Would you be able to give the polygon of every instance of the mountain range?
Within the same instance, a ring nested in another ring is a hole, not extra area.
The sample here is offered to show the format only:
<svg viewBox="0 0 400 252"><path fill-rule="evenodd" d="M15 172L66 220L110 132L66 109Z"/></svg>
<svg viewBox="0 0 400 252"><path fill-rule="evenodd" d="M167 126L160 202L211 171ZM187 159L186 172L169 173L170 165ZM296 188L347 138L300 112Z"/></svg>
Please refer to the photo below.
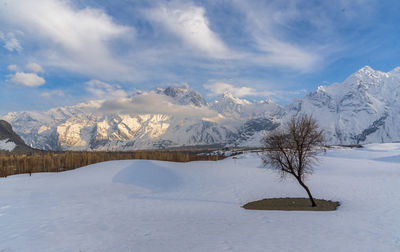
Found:
<svg viewBox="0 0 400 252"><path fill-rule="evenodd" d="M300 98L285 106L279 105L270 100L265 100L253 102L235 97L227 92L208 103L199 93L187 87L171 87L139 92L127 97L108 100L95 100L71 106L56 108L45 111L12 112L0 118L9 122L26 143L36 148L48 150L125 150L163 148L183 146L213 145L224 146L260 146L260 140L266 132L276 128L293 116L305 113L313 115L324 130L329 144L359 144L377 142L400 141L400 67L386 73L374 70L367 66L362 68L342 82L326 86L321 86L304 97Z"/></svg>

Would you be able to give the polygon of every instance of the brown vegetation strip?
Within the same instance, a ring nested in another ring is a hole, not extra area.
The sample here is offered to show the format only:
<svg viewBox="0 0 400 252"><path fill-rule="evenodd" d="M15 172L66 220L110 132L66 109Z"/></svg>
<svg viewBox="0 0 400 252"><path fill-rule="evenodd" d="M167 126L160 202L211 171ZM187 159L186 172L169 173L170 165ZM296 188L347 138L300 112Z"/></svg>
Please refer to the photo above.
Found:
<svg viewBox="0 0 400 252"><path fill-rule="evenodd" d="M106 161L117 160L124 160L141 159L180 162L184 162L206 160L212 160L214 161L226 158L221 155L212 155L200 154L200 152L188 151L174 151L150 150L148 151L118 152L81 152L77 151L61 152L46 152L27 154L0 154L0 177L6 177L12 175L27 173L48 172L59 172L74 169L88 165Z"/></svg>
<svg viewBox="0 0 400 252"><path fill-rule="evenodd" d="M316 207L311 207L311 202L309 198L271 198L250 202L244 205L243 208L250 210L272 210L295 211L334 211L340 206L339 202L330 201L326 200L318 199L315 200L317 205Z"/></svg>

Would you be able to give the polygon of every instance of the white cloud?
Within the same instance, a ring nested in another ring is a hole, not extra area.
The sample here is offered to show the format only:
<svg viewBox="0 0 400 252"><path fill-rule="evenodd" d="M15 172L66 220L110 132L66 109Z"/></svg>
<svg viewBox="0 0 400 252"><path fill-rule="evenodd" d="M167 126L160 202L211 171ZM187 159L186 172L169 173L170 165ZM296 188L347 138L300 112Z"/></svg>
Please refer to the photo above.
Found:
<svg viewBox="0 0 400 252"><path fill-rule="evenodd" d="M39 64L32 62L33 63L29 63L24 67L28 70L36 73L43 73L44 71L44 70Z"/></svg>
<svg viewBox="0 0 400 252"><path fill-rule="evenodd" d="M250 87L236 87L230 84L223 82L214 82L212 83L204 84L203 87L211 92L210 93L209 95L213 96L222 94L226 92L228 92L232 94L232 95L236 97L253 96L263 96L265 92L258 92L254 89Z"/></svg>
<svg viewBox="0 0 400 252"><path fill-rule="evenodd" d="M46 63L63 67L70 70L82 72L86 74L106 75L110 73L117 74L127 70L124 64L120 63L113 54L110 48L109 43L112 39L131 38L134 32L133 28L116 24L109 15L99 9L89 8L79 9L74 6L72 1L54 0L17 0L9 1L5 4L0 0L2 7L0 10L0 19L3 19L15 27L24 31L30 39L39 44L42 51L38 52Z"/></svg>
<svg viewBox="0 0 400 252"><path fill-rule="evenodd" d="M285 8L274 6L274 4L266 5L256 1L242 2L244 1L234 1L238 8L242 11L246 18L246 28L255 43L256 47L260 52L252 55L253 60L256 64L268 66L287 67L304 72L312 71L318 64L321 60L320 50L323 46L312 44L304 46L295 44L295 42L285 38L283 30L281 26L289 26L290 24L283 23L292 17L298 15L299 11L296 7L296 2L289 1L284 4Z"/></svg>
<svg viewBox="0 0 400 252"><path fill-rule="evenodd" d="M207 54L209 56L217 58L225 58L230 57L230 51L218 35L210 29L208 20L205 14L205 9L201 7L189 4L177 4L171 3L170 4L166 4L153 9L148 13L149 18L161 24L170 32L182 39L185 44L191 48Z"/></svg>
<svg viewBox="0 0 400 252"><path fill-rule="evenodd" d="M9 71L17 71L18 69L17 65L13 64L14 65L8 65L7 68Z"/></svg>
<svg viewBox="0 0 400 252"><path fill-rule="evenodd" d="M290 102L294 98L306 94L307 90L303 89L299 90L280 90L274 89L273 91L269 91L263 90L263 91L255 89L251 87L244 87L246 86L237 87L231 84L225 82L219 81L215 81L217 82L213 82L202 85L205 89L209 90L208 96L215 96L223 94L227 92L231 94L235 97L239 97L239 98L248 96L267 97L276 101L286 102Z"/></svg>
<svg viewBox="0 0 400 252"><path fill-rule="evenodd" d="M200 107L176 104L171 97L160 94L151 91L147 92L139 93L131 97L127 98L112 99L104 102L100 108L99 111L106 113L115 113L138 114L164 114L178 117L189 118L201 118L210 120L214 120L219 117L218 113L205 107Z"/></svg>
<svg viewBox="0 0 400 252"><path fill-rule="evenodd" d="M6 34L4 34L0 32L0 41L4 42L3 43L3 47L12 52L15 51L19 52L23 49L22 48L17 38L16 38L14 33L10 32Z"/></svg>
<svg viewBox="0 0 400 252"><path fill-rule="evenodd" d="M324 46L314 44L310 45L295 44L297 42L284 37L282 32L279 28L280 22L285 22L282 17L286 15L297 15L298 9L282 10L275 6L271 6L254 1L234 1L236 7L242 12L245 19L243 26L236 28L243 29L249 35L248 39L252 43L244 47L235 47L229 48L215 32L211 30L209 22L204 8L185 2L173 1L166 4L162 4L152 9L147 13L150 20L156 21L168 31L182 40L184 44L199 55L199 52L208 57L215 58L233 60L240 60L232 63L234 65L243 63L249 65L254 65L268 67L274 67L304 72L309 72L314 70L322 60Z"/></svg>
<svg viewBox="0 0 400 252"><path fill-rule="evenodd" d="M125 97L128 95L127 94L119 85L115 85L107 83L97 80L91 80L84 85L86 85L86 89L90 94L96 98L110 98L121 97Z"/></svg>
<svg viewBox="0 0 400 252"><path fill-rule="evenodd" d="M17 72L11 77L11 81L15 84L18 84L31 87L36 87L45 84L45 80L41 77L39 76L35 73L31 73Z"/></svg>
<svg viewBox="0 0 400 252"><path fill-rule="evenodd" d="M318 54L299 47L297 47L286 42L267 37L261 36L256 39L259 49L265 52L266 54L257 56L253 59L261 64L264 62L265 65L285 67L290 67L290 68L306 72L311 71L321 59Z"/></svg>
<svg viewBox="0 0 400 252"><path fill-rule="evenodd" d="M64 92L60 90L51 90L53 91L44 92L40 94L42 97L49 98L56 96L61 97L65 96Z"/></svg>

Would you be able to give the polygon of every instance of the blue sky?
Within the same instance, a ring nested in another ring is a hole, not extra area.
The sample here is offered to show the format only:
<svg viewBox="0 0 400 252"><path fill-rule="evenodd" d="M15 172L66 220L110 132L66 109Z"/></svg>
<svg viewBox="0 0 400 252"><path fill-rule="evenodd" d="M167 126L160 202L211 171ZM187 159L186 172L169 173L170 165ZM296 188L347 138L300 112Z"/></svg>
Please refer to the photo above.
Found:
<svg viewBox="0 0 400 252"><path fill-rule="evenodd" d="M306 0L254 1L216 1L206 0L200 1L66 0L0 0L0 115L13 111L28 110L41 110L58 106L69 105L88 100L124 96L139 90L147 90L157 87L188 85L209 99L228 90L237 96L251 100L270 98L279 103L284 104L313 90L318 86L343 81L347 76L366 65L382 71L389 71L400 64L400 1L357 0L319 1Z"/></svg>

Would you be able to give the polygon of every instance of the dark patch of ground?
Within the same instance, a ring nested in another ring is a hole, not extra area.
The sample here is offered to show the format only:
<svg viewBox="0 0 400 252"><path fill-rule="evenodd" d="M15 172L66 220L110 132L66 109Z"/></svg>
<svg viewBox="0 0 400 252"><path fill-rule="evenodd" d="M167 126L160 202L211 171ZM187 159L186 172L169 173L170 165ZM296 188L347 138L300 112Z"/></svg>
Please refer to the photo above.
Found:
<svg viewBox="0 0 400 252"><path fill-rule="evenodd" d="M316 207L311 207L311 202L309 198L270 198L268 199L264 199L247 203L242 207L248 210L270 210L293 211L334 211L340 206L339 202L330 201L326 200L318 199L315 200L317 205Z"/></svg>

